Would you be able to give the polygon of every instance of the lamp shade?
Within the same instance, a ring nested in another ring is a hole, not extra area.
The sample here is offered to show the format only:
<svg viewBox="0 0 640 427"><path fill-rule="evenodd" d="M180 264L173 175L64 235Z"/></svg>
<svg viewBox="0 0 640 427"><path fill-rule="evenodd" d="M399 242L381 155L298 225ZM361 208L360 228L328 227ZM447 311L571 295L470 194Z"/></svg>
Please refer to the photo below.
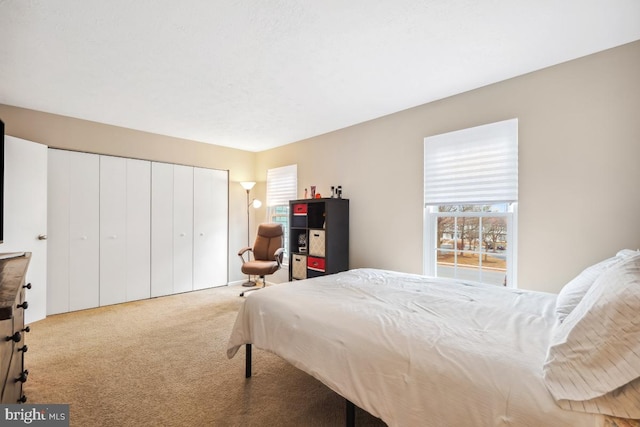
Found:
<svg viewBox="0 0 640 427"><path fill-rule="evenodd" d="M255 186L256 182L240 182L240 184L244 189L248 191L252 189Z"/></svg>

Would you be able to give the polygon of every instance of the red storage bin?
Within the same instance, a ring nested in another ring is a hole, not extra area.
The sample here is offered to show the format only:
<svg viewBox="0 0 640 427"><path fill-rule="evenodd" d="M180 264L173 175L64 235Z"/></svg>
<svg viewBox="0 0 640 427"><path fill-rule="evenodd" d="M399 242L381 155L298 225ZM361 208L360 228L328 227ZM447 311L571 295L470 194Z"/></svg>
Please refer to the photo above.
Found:
<svg viewBox="0 0 640 427"><path fill-rule="evenodd" d="M325 259L316 257L309 256L308 258L307 256L307 267L311 270L322 272L326 271L325 270Z"/></svg>
<svg viewBox="0 0 640 427"><path fill-rule="evenodd" d="M293 215L307 215L307 204L294 204L293 207Z"/></svg>

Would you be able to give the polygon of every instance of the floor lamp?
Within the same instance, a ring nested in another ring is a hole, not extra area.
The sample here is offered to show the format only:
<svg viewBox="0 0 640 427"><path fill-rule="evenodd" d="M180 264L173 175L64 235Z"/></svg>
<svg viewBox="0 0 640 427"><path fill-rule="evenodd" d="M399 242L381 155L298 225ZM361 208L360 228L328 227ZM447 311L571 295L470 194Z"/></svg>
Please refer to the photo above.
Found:
<svg viewBox="0 0 640 427"><path fill-rule="evenodd" d="M250 198L250 190L255 186L256 182L240 182L241 186L246 190L247 200L246 199L247 205L247 247L251 247L250 238L250 226L249 222L250 218L250 207L252 206L257 209L257 208L261 207L261 201L255 198L252 201ZM257 285L252 281L250 275L248 275L248 280L241 286L250 287Z"/></svg>

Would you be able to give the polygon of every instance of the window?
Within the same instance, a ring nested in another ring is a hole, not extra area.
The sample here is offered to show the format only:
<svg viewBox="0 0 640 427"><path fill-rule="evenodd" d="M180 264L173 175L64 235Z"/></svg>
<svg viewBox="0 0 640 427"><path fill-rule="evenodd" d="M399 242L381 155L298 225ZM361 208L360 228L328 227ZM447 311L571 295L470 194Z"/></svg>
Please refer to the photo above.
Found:
<svg viewBox="0 0 640 427"><path fill-rule="evenodd" d="M516 287L516 258L518 179L518 119L500 122L425 138L424 143L424 202L425 206L424 225L424 273L436 277L445 277Z"/></svg>
<svg viewBox="0 0 640 427"><path fill-rule="evenodd" d="M285 250L284 259L284 263L288 265L288 258L289 238L288 234L289 230L288 222L289 216L289 201L297 199L297 165L286 166L267 170L267 214L269 222L282 223L284 230L284 246Z"/></svg>

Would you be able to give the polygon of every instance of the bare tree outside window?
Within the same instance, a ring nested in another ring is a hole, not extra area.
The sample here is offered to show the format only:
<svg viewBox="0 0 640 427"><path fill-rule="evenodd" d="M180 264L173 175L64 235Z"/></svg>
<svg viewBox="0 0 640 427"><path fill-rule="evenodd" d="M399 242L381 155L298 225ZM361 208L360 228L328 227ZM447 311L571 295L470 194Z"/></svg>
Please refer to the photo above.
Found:
<svg viewBox="0 0 640 427"><path fill-rule="evenodd" d="M436 247L438 276L467 279L500 285L504 285L507 263L505 251L508 245L507 218L508 204L490 205L469 204L471 205L447 205L439 206L436 213L437 233Z"/></svg>

